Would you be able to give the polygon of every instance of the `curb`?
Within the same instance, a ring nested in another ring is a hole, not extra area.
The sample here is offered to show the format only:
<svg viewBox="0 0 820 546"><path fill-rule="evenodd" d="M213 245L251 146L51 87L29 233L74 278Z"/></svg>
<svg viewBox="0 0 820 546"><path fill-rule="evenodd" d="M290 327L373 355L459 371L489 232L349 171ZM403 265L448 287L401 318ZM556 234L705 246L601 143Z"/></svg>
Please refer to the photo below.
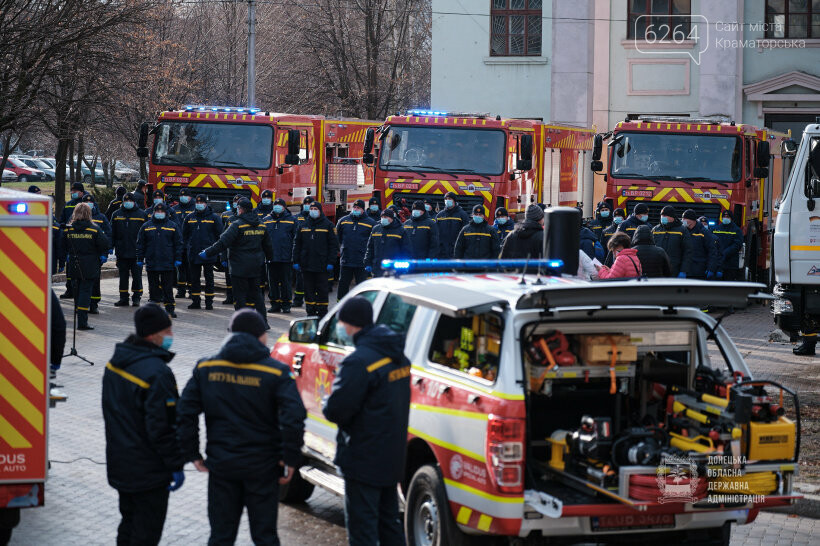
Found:
<svg viewBox="0 0 820 546"><path fill-rule="evenodd" d="M795 494L802 495L803 498L799 499L791 506L767 508L762 511L793 515L815 519L820 519L820 493L820 486L809 483L799 482L794 484L793 490Z"/></svg>

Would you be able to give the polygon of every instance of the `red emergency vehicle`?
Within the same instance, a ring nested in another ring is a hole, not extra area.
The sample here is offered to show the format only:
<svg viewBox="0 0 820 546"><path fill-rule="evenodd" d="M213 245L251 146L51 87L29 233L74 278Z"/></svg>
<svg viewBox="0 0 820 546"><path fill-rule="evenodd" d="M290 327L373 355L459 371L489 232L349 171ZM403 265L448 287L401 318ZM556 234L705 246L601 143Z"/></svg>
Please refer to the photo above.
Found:
<svg viewBox="0 0 820 546"><path fill-rule="evenodd" d="M48 429L51 295L51 201L49 197L0 188L0 536L8 535L19 519L19 509L43 506L48 464Z"/></svg>
<svg viewBox="0 0 820 546"><path fill-rule="evenodd" d="M150 184L175 198L182 187L190 188L193 194L205 193L212 202L229 203L237 193L247 197L255 204L259 204L261 192L269 188L274 194L274 199L283 197L289 206L300 205L305 196L312 196L324 204L324 213L332 219L356 199L368 200L373 190L372 170L363 168L360 160L366 128L380 126L378 122L349 119L330 119L316 115L297 115L268 112L257 109L208 106L187 106L183 109L161 113L154 127L143 126L139 154L148 157L147 138L149 133L154 135L150 156Z"/></svg>
<svg viewBox="0 0 820 546"><path fill-rule="evenodd" d="M789 175L780 153L782 141L789 139L788 135L748 125L711 119L643 116L639 119L619 122L613 131L597 138L593 155L592 171L600 171L605 167L601 159L603 138L609 139L606 161L606 199L612 207L624 208L629 215L637 202L645 202L649 209L650 222L657 225L662 207L673 204L681 215L685 209L692 209L700 216L706 216L711 226L718 224L722 210L730 210L734 220L744 231L746 239L741 268L747 268L750 280L768 282L771 238L774 227L774 202L781 193L783 177Z"/></svg>
<svg viewBox="0 0 820 546"><path fill-rule="evenodd" d="M523 213L528 205L538 202L554 205L576 206L581 200L582 170L586 168L582 155L591 150L594 132L588 129L547 124L534 119L504 119L486 114L451 113L435 111L412 110L403 115L389 116L379 131L380 151L375 159L375 193L384 207L405 197L410 205L414 200L428 198L442 208L444 193L451 192L457 193L459 204L466 210L477 204L483 205L488 218L492 219L497 207L506 207L510 214Z"/></svg>

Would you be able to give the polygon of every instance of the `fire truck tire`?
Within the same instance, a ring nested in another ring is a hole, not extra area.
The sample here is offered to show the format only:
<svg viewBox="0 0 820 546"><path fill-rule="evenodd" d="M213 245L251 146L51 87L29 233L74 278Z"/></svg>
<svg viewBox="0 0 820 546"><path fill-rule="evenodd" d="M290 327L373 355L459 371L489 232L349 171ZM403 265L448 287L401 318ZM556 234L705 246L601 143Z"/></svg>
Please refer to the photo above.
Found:
<svg viewBox="0 0 820 546"><path fill-rule="evenodd" d="M312 495L315 485L303 479L298 469L297 469L289 483L283 485L279 484L279 498L280 502L296 504L304 502Z"/></svg>
<svg viewBox="0 0 820 546"><path fill-rule="evenodd" d="M447 498L443 480L437 467L432 465L424 465L417 470L410 482L407 494L404 518L405 534L408 546L467 546L475 544L473 538L461 532L453 518Z"/></svg>

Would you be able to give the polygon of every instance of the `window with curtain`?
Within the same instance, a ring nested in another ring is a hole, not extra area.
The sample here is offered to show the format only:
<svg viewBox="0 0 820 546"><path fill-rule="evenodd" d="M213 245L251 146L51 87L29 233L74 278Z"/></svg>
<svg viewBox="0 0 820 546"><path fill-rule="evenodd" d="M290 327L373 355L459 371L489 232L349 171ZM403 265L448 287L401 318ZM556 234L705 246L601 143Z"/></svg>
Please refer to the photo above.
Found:
<svg viewBox="0 0 820 546"><path fill-rule="evenodd" d="M540 56L542 52L542 0L491 0L491 37L490 52L492 56Z"/></svg>
<svg viewBox="0 0 820 546"><path fill-rule="evenodd" d="M681 16L691 15L691 0L628 0L627 7L627 39L638 38L643 40L650 25L654 25L651 29L656 35L658 40L666 40L671 41L675 32L682 33L689 37L691 26L690 18ZM662 28L665 24L666 28Z"/></svg>
<svg viewBox="0 0 820 546"><path fill-rule="evenodd" d="M765 38L785 38L804 39L809 38L820 39L820 0L766 0L766 19Z"/></svg>

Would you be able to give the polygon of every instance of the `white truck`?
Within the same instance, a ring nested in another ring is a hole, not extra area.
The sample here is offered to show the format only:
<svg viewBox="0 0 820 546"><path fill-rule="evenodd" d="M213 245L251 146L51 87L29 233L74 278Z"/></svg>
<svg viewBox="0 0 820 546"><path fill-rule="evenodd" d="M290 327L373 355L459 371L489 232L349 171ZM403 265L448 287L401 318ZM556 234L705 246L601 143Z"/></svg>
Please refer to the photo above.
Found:
<svg viewBox="0 0 820 546"><path fill-rule="evenodd" d="M773 247L775 285L773 310L776 324L794 339L801 333L820 333L820 201L820 121L818 117L818 123L807 125L799 149L795 150L793 144L784 144L784 155L793 155L793 166L781 198L776 224Z"/></svg>

